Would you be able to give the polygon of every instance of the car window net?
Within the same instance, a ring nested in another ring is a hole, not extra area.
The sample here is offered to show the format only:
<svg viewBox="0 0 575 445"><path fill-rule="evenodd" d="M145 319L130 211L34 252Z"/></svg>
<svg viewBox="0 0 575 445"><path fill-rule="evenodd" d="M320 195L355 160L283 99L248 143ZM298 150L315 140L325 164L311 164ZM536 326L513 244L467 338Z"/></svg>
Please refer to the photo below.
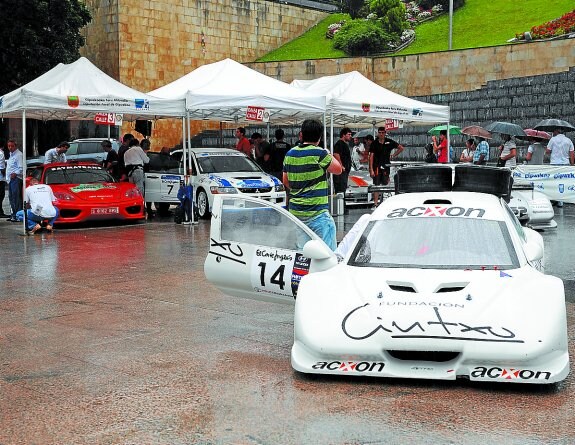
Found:
<svg viewBox="0 0 575 445"><path fill-rule="evenodd" d="M519 267L519 263L508 231L504 222L475 218L421 217L419 218L402 218L373 221L367 227L356 246L348 264L356 266L410 268L456 269L510 269Z"/></svg>
<svg viewBox="0 0 575 445"><path fill-rule="evenodd" d="M221 239L229 241L292 250L301 250L304 244L312 238L286 215L264 203L258 203L236 198L236 199L223 199L221 223Z"/></svg>
<svg viewBox="0 0 575 445"><path fill-rule="evenodd" d="M232 156L198 156L197 159L201 173L214 173L237 172L261 172L260 168L250 159L243 156L234 155Z"/></svg>
<svg viewBox="0 0 575 445"><path fill-rule="evenodd" d="M100 168L82 168L74 167L72 168L65 168L51 169L46 172L45 179L45 184L83 184L92 183L115 182L114 178L106 171Z"/></svg>

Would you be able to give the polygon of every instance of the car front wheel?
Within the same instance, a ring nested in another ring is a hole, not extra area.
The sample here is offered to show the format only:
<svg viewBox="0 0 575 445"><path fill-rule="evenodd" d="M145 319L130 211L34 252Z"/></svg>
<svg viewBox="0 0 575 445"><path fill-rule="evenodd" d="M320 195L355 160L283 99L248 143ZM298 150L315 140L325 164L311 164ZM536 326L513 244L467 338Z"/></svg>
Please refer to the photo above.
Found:
<svg viewBox="0 0 575 445"><path fill-rule="evenodd" d="M200 218L205 219L209 218L210 214L209 209L209 202L208 197L206 193L203 189L199 189L196 198L197 202L197 206L198 214Z"/></svg>

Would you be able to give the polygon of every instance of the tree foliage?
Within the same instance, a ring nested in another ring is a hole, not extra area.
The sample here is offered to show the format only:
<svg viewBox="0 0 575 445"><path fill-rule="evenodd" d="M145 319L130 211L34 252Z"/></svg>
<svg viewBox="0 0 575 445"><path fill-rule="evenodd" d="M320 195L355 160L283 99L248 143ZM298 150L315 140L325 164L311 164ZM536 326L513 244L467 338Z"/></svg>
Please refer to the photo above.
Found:
<svg viewBox="0 0 575 445"><path fill-rule="evenodd" d="M376 14L380 22L383 29L386 33L393 34L399 36L402 34L403 30L409 27L406 18L406 10L404 4L399 0L370 0L370 12Z"/></svg>
<svg viewBox="0 0 575 445"><path fill-rule="evenodd" d="M84 38L80 34L79 30L91 21L91 15L81 0L1 0L0 5L0 17L4 18L0 31L0 95L12 91L39 76L60 63L70 63L74 61L80 56L79 49L84 43Z"/></svg>
<svg viewBox="0 0 575 445"><path fill-rule="evenodd" d="M351 55L365 55L382 52L389 48L388 43L393 41L395 38L384 32L380 25L376 22L360 19L347 22L334 36L334 47L342 50Z"/></svg>
<svg viewBox="0 0 575 445"><path fill-rule="evenodd" d="M351 16L352 19L356 19L360 16L360 12L364 6L365 0L341 0L342 1L333 2L341 5L342 12L347 13Z"/></svg>

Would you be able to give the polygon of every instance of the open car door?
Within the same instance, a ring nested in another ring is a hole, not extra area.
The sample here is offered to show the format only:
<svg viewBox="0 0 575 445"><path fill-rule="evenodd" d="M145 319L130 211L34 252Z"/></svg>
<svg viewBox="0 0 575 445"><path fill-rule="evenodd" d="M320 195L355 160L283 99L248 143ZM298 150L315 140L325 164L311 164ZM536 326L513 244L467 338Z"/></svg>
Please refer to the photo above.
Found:
<svg viewBox="0 0 575 445"><path fill-rule="evenodd" d="M279 206L263 200L247 197L230 197L221 195L214 198L210 234L210 245L204 268L206 278L225 294L273 302L295 302L300 279L310 271L310 259L303 256L303 247L309 240L315 240L325 246L326 252L324 258L312 261L324 263L322 270L338 263L335 256L317 235L291 214Z"/></svg>

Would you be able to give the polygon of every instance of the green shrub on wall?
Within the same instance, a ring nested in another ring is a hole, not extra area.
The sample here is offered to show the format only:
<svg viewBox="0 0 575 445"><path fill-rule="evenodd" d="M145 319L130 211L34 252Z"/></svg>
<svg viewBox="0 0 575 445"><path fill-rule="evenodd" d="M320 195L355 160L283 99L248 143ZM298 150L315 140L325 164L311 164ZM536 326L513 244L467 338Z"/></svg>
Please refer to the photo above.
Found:
<svg viewBox="0 0 575 445"><path fill-rule="evenodd" d="M409 24L406 19L406 9L404 4L399 0L371 0L369 3L371 13L376 15L384 31L388 33L400 36L405 29L409 27Z"/></svg>
<svg viewBox="0 0 575 445"><path fill-rule="evenodd" d="M395 37L385 32L378 23L361 19L348 21L334 36L334 47L342 50L351 55L366 55L372 53L379 53L389 49L389 44L395 40Z"/></svg>

